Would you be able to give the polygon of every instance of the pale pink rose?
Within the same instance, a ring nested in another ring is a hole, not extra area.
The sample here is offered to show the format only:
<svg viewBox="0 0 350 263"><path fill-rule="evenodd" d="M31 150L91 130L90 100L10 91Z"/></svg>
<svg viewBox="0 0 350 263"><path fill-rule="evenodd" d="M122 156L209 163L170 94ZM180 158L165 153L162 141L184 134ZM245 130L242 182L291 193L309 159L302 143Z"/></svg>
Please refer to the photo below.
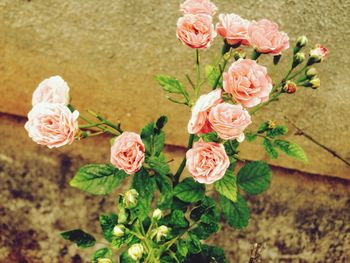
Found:
<svg viewBox="0 0 350 263"><path fill-rule="evenodd" d="M244 139L244 131L247 126L251 123L251 118L248 112L240 105L235 105L227 103L221 103L211 108L209 116L209 121L214 131L216 131L219 137L225 140L232 140L237 139L237 141L242 142Z"/></svg>
<svg viewBox="0 0 350 263"><path fill-rule="evenodd" d="M140 170L144 161L145 157L145 148L140 136L138 134L131 132L124 132L116 138L111 148L111 158L110 160L113 165L119 169L124 170L128 174L133 174Z"/></svg>
<svg viewBox="0 0 350 263"><path fill-rule="evenodd" d="M217 8L213 3L208 0L186 0L185 2L180 5L180 10L185 14L206 14L212 16L214 15L217 10Z"/></svg>
<svg viewBox="0 0 350 263"><path fill-rule="evenodd" d="M198 49L208 48L210 45L210 43L216 35L212 21L212 17L208 15L202 14L195 15L189 14L179 18L177 24L177 35L178 39L188 46L192 48L200 48Z"/></svg>
<svg viewBox="0 0 350 263"><path fill-rule="evenodd" d="M248 20L244 19L239 16L235 14L220 14L219 17L219 22L216 26L217 33L221 36L226 40L228 44L233 45L241 44L244 45L249 45L248 38L248 28L250 23Z"/></svg>
<svg viewBox="0 0 350 263"><path fill-rule="evenodd" d="M216 105L223 101L221 97L222 93L221 89L217 89L215 90L210 92L210 93L203 95L200 96L192 109L192 115L190 121L189 119L188 127L188 131L190 134L207 133L211 131L212 130L210 127L208 120L208 115L211 108Z"/></svg>
<svg viewBox="0 0 350 263"><path fill-rule="evenodd" d="M249 42L258 52L263 53L269 53L275 55L279 55L284 50L289 48L289 38L287 34L278 30L278 25L266 19L263 19L259 21L252 21L249 26L248 30Z"/></svg>
<svg viewBox="0 0 350 263"><path fill-rule="evenodd" d="M186 165L190 173L197 182L201 183L210 184L222 178L230 164L229 159L226 153L223 145L218 143L212 142L207 142L199 141L193 144L193 148L187 151L186 156Z"/></svg>
<svg viewBox="0 0 350 263"><path fill-rule="evenodd" d="M231 65L227 73L225 72L223 75L223 86L225 91L231 94L236 101L244 107L248 108L253 107L259 104L268 100L272 87L272 82L270 76L268 75L266 67L259 65L256 61L248 59L240 59Z"/></svg>
<svg viewBox="0 0 350 263"><path fill-rule="evenodd" d="M314 49L313 48L310 52L310 57L311 57L317 61L322 61L326 59L328 57L329 51L326 47L320 44L317 44Z"/></svg>
<svg viewBox="0 0 350 263"><path fill-rule="evenodd" d="M43 102L56 103L60 103L64 105L68 105L69 103L69 87L65 81L59 76L53 76L42 81L39 85L34 92L32 96L32 104L33 106L39 103Z"/></svg>
<svg viewBox="0 0 350 263"><path fill-rule="evenodd" d="M42 103L36 104L28 114L28 120L25 124L25 128L28 132L30 138L38 144L45 145L50 148L55 148L63 146L67 144L71 144L74 140L75 135L79 129L78 128L78 122L79 112L74 110L73 114L68 107L62 104L58 103L48 103L44 102Z"/></svg>

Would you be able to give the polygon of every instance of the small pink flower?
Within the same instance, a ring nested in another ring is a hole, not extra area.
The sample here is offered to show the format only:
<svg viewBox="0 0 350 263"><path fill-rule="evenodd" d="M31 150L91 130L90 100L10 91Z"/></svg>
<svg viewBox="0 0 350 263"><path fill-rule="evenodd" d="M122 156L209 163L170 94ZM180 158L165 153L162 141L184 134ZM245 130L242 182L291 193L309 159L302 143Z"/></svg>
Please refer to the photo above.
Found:
<svg viewBox="0 0 350 263"><path fill-rule="evenodd" d="M67 144L71 144L74 140L74 136L78 130L78 122L77 120L79 115L78 111L71 112L68 107L62 104L58 103L48 103L44 102L42 103L36 104L28 114L28 120L25 124L25 128L28 132L30 138L38 144L45 145L50 148L57 148Z"/></svg>
<svg viewBox="0 0 350 263"><path fill-rule="evenodd" d="M311 57L317 61L322 61L326 59L328 57L329 51L326 47L320 44L317 44L314 49L313 48L310 52L310 57Z"/></svg>
<svg viewBox="0 0 350 263"><path fill-rule="evenodd" d="M42 81L34 92L32 96L32 104L33 106L39 103L44 102L55 103L59 103L64 105L68 105L69 103L69 87L65 81L59 76L53 76Z"/></svg>
<svg viewBox="0 0 350 263"><path fill-rule="evenodd" d="M289 39L288 35L284 32L278 31L278 25L266 19L263 19L259 21L252 21L249 26L248 30L249 42L258 52L263 53L269 53L275 55L279 55L284 50L289 48Z"/></svg>
<svg viewBox="0 0 350 263"><path fill-rule="evenodd" d="M179 18L177 24L177 35L178 39L188 46L192 48L199 48L201 49L209 47L212 40L216 35L216 32L212 23L212 17L208 15L202 14L195 15L189 14Z"/></svg>
<svg viewBox="0 0 350 263"><path fill-rule="evenodd" d="M135 133L131 132L124 132L116 138L111 148L111 160L110 160L113 165L119 169L124 170L128 174L132 174L140 170L144 161L145 157L145 148L143 143L139 135Z"/></svg>
<svg viewBox="0 0 350 263"><path fill-rule="evenodd" d="M216 105L223 101L221 97L222 93L221 89L217 89L205 95L201 95L198 99L195 105L192 109L192 115L190 121L189 119L188 127L188 131L190 134L207 133L211 131L211 129L208 120L208 115L211 108Z"/></svg>
<svg viewBox="0 0 350 263"><path fill-rule="evenodd" d="M199 141L194 144L193 148L187 151L186 156L186 165L190 173L197 182L201 183L210 184L222 178L230 164L229 159L226 153L223 145L218 143L212 142L207 142Z"/></svg>
<svg viewBox="0 0 350 263"><path fill-rule="evenodd" d="M256 61L248 59L240 59L231 65L227 73L223 73L223 82L224 90L232 95L235 100L244 107L248 108L253 107L259 104L268 100L272 87L272 82L270 77L267 72L266 68L256 63Z"/></svg>
<svg viewBox="0 0 350 263"><path fill-rule="evenodd" d="M228 44L233 45L240 44L245 45L249 45L248 38L248 28L250 23L248 20L244 19L239 16L235 14L220 14L219 17L219 22L216 26L217 33L221 36L226 40Z"/></svg>
<svg viewBox="0 0 350 263"><path fill-rule="evenodd" d="M186 0L185 2L180 5L180 10L185 14L194 14L192 15L199 14L206 14L211 16L215 16L214 15L217 10L217 7L211 2L208 0Z"/></svg>
<svg viewBox="0 0 350 263"><path fill-rule="evenodd" d="M244 139L244 130L251 122L251 118L247 110L243 109L241 105L235 105L227 103L222 103L213 107L210 112L209 117L209 121L212 127L217 133L219 137L225 140L232 140L237 139L237 141L242 142Z"/></svg>

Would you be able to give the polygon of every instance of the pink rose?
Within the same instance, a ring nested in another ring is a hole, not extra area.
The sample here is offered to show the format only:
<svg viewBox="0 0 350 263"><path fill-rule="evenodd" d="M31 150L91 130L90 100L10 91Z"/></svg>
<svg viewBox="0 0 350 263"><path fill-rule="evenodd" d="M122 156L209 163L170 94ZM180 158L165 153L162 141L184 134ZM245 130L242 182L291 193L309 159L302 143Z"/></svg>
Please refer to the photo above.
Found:
<svg viewBox="0 0 350 263"><path fill-rule="evenodd" d="M34 92L32 96L32 104L33 106L39 103L43 102L56 103L60 103L64 105L68 105L69 103L69 87L65 81L59 76L54 76L49 78L42 81Z"/></svg>
<svg viewBox="0 0 350 263"><path fill-rule="evenodd" d="M227 42L228 44L233 45L240 44L245 45L249 45L248 38L248 28L250 23L248 20L244 19L239 16L235 14L220 14L219 17L219 22L216 27L217 33L223 37Z"/></svg>
<svg viewBox="0 0 350 263"><path fill-rule="evenodd" d="M222 144L211 142L207 142L199 141L194 144L193 148L187 151L186 156L186 165L190 173L197 182L201 183L210 184L222 178L230 164L229 159Z"/></svg>
<svg viewBox="0 0 350 263"><path fill-rule="evenodd" d="M237 139L237 141L242 142L244 139L244 130L251 122L251 118L247 110L243 109L241 105L235 105L227 103L222 103L213 107L210 112L209 117L209 121L212 127L217 133L219 137L225 140L232 140Z"/></svg>
<svg viewBox="0 0 350 263"><path fill-rule="evenodd" d="M208 15L202 14L195 15L189 14L179 18L177 24L177 35L178 39L188 46L192 48L201 48L201 49L209 47L212 39L216 36L216 32L212 23L212 17Z"/></svg>
<svg viewBox="0 0 350 263"><path fill-rule="evenodd" d="M180 10L185 14L194 14L192 15L199 14L206 14L212 16L214 15L217 10L217 8L213 3L208 0L187 0L182 4L180 6Z"/></svg>
<svg viewBox="0 0 350 263"><path fill-rule="evenodd" d="M211 129L208 120L208 115L211 108L216 105L223 101L221 97L222 93L221 89L217 89L205 95L201 95L198 99L195 105L192 109L192 115L190 121L189 119L188 127L188 131L190 134L207 133L211 131Z"/></svg>
<svg viewBox="0 0 350 263"><path fill-rule="evenodd" d="M314 49L310 50L310 56L315 62L319 62L325 60L328 56L329 52L327 48L324 46L320 44L317 44Z"/></svg>
<svg viewBox="0 0 350 263"><path fill-rule="evenodd" d="M289 48L289 39L288 35L284 32L278 31L278 25L266 19L263 19L258 22L254 21L251 22L248 29L249 42L258 52L263 53L269 53L275 55L279 55L284 50Z"/></svg>
<svg viewBox="0 0 350 263"><path fill-rule="evenodd" d="M111 149L111 158L110 160L113 165L119 169L124 170L128 174L132 174L140 170L145 158L145 148L143 143L139 135L135 133L131 132L124 132L116 138Z"/></svg>
<svg viewBox="0 0 350 263"><path fill-rule="evenodd" d="M225 91L231 94L236 101L240 104L247 108L253 107L263 102L267 101L272 88L272 83L271 79L268 74L266 68L256 63L256 61L248 59L240 59L231 65L227 73L225 72L223 75L223 86Z"/></svg>
<svg viewBox="0 0 350 263"><path fill-rule="evenodd" d="M68 107L59 103L48 103L44 102L42 103L36 104L28 114L28 120L25 124L25 128L28 132L30 138L38 144L45 145L50 148L59 147L67 144L71 144L74 140L74 136L78 130L78 122L79 112L77 111L71 112Z"/></svg>

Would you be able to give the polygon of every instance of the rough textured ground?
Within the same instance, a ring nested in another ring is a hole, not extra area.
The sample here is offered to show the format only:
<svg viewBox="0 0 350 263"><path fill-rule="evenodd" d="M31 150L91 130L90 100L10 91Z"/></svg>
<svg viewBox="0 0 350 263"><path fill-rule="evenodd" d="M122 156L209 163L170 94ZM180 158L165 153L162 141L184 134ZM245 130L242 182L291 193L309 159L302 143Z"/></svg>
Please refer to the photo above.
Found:
<svg viewBox="0 0 350 263"><path fill-rule="evenodd" d="M89 162L108 162L108 140L101 141L93 140L77 142L72 145L58 150L50 151L29 141L23 128L23 121L1 116L0 123L0 263L17 262L24 263L89 262L90 249L82 250L60 238L59 232L76 227L80 227L92 233L100 233L97 221L99 211L109 212L113 210L117 192L105 198L89 196L68 186L68 182L79 166ZM230 262L247 263L251 247L255 242L264 243L263 262L291 262L295 263L318 262L350 262L350 183L342 180L310 175L278 168L274 168L274 176L271 188L263 195L249 199L252 216L248 229L241 231L236 231L225 225L220 233L214 236L209 242L224 247ZM170 147L167 152L178 160L182 150Z"/></svg>

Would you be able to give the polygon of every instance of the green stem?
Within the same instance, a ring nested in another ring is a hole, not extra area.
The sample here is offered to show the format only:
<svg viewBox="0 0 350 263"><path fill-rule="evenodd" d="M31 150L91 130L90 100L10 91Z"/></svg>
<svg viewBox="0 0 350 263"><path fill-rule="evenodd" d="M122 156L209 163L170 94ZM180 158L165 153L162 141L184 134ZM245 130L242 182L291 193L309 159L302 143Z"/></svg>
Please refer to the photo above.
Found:
<svg viewBox="0 0 350 263"><path fill-rule="evenodd" d="M279 92L274 94L267 102L259 104L256 108L253 109L250 113L251 117L253 115L259 110L264 107L268 105L273 101L274 101L282 94L282 90Z"/></svg>
<svg viewBox="0 0 350 263"><path fill-rule="evenodd" d="M302 72L307 68L307 64L298 71L288 78L288 80L292 79L298 75Z"/></svg>
<svg viewBox="0 0 350 263"><path fill-rule="evenodd" d="M81 129L85 129L95 127L101 125L103 125L103 123L91 123L93 124L83 125L79 125L80 130Z"/></svg>
<svg viewBox="0 0 350 263"><path fill-rule="evenodd" d="M174 177L174 185L177 185L179 181L181 175L185 167L186 163L186 156L185 156L182 161ZM195 136L194 134L191 134L189 137L187 149L188 150L192 148L193 143Z"/></svg>
<svg viewBox="0 0 350 263"><path fill-rule="evenodd" d="M102 116L96 113L91 110L88 110L89 115L90 114L99 120L104 124L114 129L120 133L120 134L124 132L123 131L119 126L120 125L115 125Z"/></svg>
<svg viewBox="0 0 350 263"><path fill-rule="evenodd" d="M196 77L195 94L195 99L197 100L198 96L199 98L200 88L200 58L199 49L196 49Z"/></svg>

